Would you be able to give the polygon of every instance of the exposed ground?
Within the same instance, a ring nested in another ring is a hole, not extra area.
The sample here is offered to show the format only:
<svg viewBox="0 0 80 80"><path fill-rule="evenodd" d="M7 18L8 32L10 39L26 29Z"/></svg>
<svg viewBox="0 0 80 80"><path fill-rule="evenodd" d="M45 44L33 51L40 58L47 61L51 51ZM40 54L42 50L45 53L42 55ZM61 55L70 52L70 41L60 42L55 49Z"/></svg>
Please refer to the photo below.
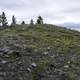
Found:
<svg viewBox="0 0 80 80"><path fill-rule="evenodd" d="M0 30L0 80L80 80L80 33L76 31L74 31L64 28L58 27L54 25L51 25L45 24L43 25L16 25L18 26L3 29L2 27Z"/></svg>

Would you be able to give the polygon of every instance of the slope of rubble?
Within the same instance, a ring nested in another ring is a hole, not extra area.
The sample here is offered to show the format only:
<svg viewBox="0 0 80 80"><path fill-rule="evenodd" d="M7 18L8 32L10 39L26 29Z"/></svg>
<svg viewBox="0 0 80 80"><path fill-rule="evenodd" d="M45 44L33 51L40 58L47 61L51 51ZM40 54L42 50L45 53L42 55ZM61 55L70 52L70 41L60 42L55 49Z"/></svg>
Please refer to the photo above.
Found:
<svg viewBox="0 0 80 80"><path fill-rule="evenodd" d="M76 31L69 30L65 28L63 28L53 25L43 24L45 25L22 25L18 25L14 27L2 28L0 30L0 80L80 80L80 33Z"/></svg>

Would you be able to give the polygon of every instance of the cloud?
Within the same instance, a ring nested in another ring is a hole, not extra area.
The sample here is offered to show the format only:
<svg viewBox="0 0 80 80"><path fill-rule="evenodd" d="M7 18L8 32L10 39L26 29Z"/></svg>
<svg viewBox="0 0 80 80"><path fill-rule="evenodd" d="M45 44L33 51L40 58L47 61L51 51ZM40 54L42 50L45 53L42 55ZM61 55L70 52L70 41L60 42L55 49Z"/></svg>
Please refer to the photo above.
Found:
<svg viewBox="0 0 80 80"><path fill-rule="evenodd" d="M9 21L11 20L11 16L14 15L16 16L17 20L17 21L21 21L23 20L28 21L32 18L34 18L36 21L36 17L39 15L40 15L44 18L45 22L50 23L54 23L52 24L57 23L72 22L80 22L80 0L4 0L0 1L0 10L1 12L4 11L8 14L7 15Z"/></svg>

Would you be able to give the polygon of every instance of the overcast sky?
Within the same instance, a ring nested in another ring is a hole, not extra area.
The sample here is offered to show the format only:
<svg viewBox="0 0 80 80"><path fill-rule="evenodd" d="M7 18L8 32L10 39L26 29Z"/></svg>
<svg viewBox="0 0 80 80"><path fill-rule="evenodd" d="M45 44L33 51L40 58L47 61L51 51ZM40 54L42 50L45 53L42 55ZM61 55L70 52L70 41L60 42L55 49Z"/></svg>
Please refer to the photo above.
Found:
<svg viewBox="0 0 80 80"><path fill-rule="evenodd" d="M1 0L0 3L0 12L5 11L6 14L9 21L11 20L11 16L14 15L16 16L17 20L18 22L19 20L19 22L23 20L27 22L31 19L31 18L36 19L37 16L40 15L43 17L45 22L54 24L58 23L58 24L66 22L74 22L79 23L80 21L80 0Z"/></svg>

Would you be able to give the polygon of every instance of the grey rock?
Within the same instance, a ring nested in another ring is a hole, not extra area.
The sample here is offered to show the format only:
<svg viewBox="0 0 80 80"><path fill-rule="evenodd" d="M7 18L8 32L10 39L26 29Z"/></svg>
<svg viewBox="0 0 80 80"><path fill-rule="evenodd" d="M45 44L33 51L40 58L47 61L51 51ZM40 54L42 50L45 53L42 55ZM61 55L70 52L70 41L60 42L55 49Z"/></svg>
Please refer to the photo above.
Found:
<svg viewBox="0 0 80 80"><path fill-rule="evenodd" d="M36 63L32 63L31 66L33 67L37 67L37 64Z"/></svg>

